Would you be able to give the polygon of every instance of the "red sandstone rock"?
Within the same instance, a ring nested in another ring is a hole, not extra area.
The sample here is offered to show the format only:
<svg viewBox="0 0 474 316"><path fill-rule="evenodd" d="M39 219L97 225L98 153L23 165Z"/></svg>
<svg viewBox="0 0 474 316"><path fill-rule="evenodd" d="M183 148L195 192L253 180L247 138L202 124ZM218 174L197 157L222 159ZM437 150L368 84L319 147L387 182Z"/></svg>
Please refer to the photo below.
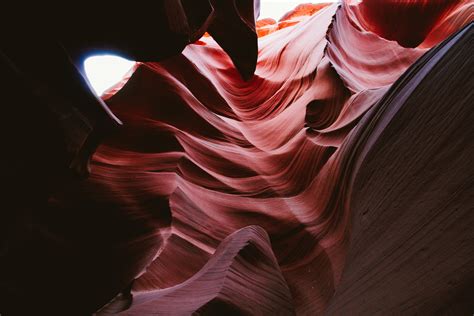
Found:
<svg viewBox="0 0 474 316"><path fill-rule="evenodd" d="M6 251L5 278L4 297L14 297L7 310L38 310L58 314L91 313L100 308L99 314L120 313L126 315L179 314L280 314L284 315L471 312L474 258L472 249L473 203L473 109L472 6L463 3L452 7L437 2L411 5L391 1L392 13L412 28L394 32L393 22L383 24L378 10L367 10L373 3L368 1L362 6L332 4L290 26L273 31L259 40L258 59L254 73L251 59L233 39L225 39L217 26L230 27L227 19L243 18L236 28L236 37L252 40L276 24L268 20L252 25L256 8L249 5L245 10L214 1L222 13L202 45L188 45L183 52L162 61L141 63L121 90L107 96L107 104L124 126L104 141L93 156L91 176L83 182L73 182L56 189L33 219L33 245ZM39 305L21 307L12 292L28 288L48 290L25 295L25 299ZM9 236L17 242L30 233L19 219ZM31 276L44 283L25 286ZM29 249L28 254L17 255L16 249ZM411 18L416 11L420 25Z"/></svg>

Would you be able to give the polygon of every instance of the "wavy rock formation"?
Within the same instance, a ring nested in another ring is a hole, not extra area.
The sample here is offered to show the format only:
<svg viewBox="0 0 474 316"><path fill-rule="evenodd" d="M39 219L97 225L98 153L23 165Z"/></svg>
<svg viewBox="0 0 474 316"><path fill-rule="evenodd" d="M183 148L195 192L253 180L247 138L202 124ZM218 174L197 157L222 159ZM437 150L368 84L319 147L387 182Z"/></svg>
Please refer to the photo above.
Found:
<svg viewBox="0 0 474 316"><path fill-rule="evenodd" d="M352 139L358 152L355 164L351 199L352 225L350 248L346 261L344 275L327 314L375 314L379 313L468 314L474 309L473 302L468 298L473 292L473 248L469 241L474 237L472 209L474 197L471 193L474 169L471 162L474 147L469 136L474 134L472 103L472 80L474 61L472 54L474 29L471 25L420 58L393 86L364 119L371 123L364 130L358 129Z"/></svg>
<svg viewBox="0 0 474 316"><path fill-rule="evenodd" d="M34 308L54 314L66 314L183 315L269 315L465 313L473 312L474 252L472 245L474 169L470 161L474 154L473 105L473 4L464 2L393 1L375 9L375 1L297 8L277 23L266 21L252 25L259 7L246 4L246 10L217 1L211 2L223 27L208 28L210 35L186 47L183 52L158 62L139 63L128 81L105 97L107 105L124 125L104 140L92 158L90 177L84 181L68 183L55 190L32 225L44 232L31 249L32 262L43 275L32 277L27 263L7 260L11 271L28 271L15 281L7 277L9 286L33 279L39 283L28 287L36 291L44 287L53 291L48 302L40 292ZM252 44L259 34L257 65L251 65L253 51L245 50L219 32L237 15L243 23L234 32ZM394 28L393 20L405 22L410 29ZM48 274L54 275L54 287L47 284ZM5 312L16 313L12 305Z"/></svg>

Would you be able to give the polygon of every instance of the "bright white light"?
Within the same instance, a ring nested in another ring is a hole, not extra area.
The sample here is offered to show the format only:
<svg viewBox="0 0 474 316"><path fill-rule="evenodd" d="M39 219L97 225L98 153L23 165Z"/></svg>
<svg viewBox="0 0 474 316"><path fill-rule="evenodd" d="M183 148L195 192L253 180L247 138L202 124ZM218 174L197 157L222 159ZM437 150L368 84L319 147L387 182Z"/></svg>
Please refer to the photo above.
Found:
<svg viewBox="0 0 474 316"><path fill-rule="evenodd" d="M323 0L319 1L315 0L260 0L260 15L259 19L268 18L272 18L276 20L280 19L285 13L295 8L298 4L307 3L313 3L334 2L338 2L338 0Z"/></svg>
<svg viewBox="0 0 474 316"><path fill-rule="evenodd" d="M87 58L84 63L84 67L86 75L91 85L98 96L102 95L105 91L121 81L126 74L134 66L135 62L113 55L99 55Z"/></svg>
<svg viewBox="0 0 474 316"><path fill-rule="evenodd" d="M89 57L84 63L84 66L87 77L96 94L100 96L107 90L122 80L127 73L133 67L135 62L113 55L101 55ZM315 0L261 0L261 8L260 19L265 18L272 18L277 20L287 12L291 10L299 4L304 3L336 2L339 0L323 0L319 1Z"/></svg>

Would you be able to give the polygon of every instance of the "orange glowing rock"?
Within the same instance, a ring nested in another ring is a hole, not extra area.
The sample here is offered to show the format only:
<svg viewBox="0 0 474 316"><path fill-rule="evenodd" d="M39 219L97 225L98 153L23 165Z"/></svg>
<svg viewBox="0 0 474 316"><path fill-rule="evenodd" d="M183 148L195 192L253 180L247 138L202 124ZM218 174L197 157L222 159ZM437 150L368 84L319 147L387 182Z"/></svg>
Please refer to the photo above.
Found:
<svg viewBox="0 0 474 316"><path fill-rule="evenodd" d="M268 18L257 21L256 26L258 37L262 37L284 28L296 25L302 21L313 15L320 10L328 6L330 3L326 3L314 4L309 3L305 4L300 4L294 9L288 12L277 22L274 19Z"/></svg>
<svg viewBox="0 0 474 316"><path fill-rule="evenodd" d="M256 29L258 37L262 37L274 32L278 29L278 25L276 21L275 20L270 18L265 18L267 19L263 19L256 22Z"/></svg>
<svg viewBox="0 0 474 316"><path fill-rule="evenodd" d="M280 22L283 21L294 20L302 17L311 16L313 15L320 10L328 6L331 3L324 3L314 4L308 3L306 4L301 4L299 5L294 9L285 14L280 20Z"/></svg>

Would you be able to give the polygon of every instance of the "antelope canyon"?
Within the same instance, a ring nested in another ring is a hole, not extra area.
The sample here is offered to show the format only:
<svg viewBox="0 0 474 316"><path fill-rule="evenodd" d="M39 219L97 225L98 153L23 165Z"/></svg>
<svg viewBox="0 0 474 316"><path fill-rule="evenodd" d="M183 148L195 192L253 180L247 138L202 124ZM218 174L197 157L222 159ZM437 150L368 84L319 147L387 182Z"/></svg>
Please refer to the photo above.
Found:
<svg viewBox="0 0 474 316"><path fill-rule="evenodd" d="M372 0L300 4L280 19L259 19L259 0L157 0L158 10L143 8L133 13L126 9L119 12L98 10L88 24L76 31L77 19L54 18L54 28L42 24L19 39L8 35L0 48L0 62L3 91L2 162L4 176L0 258L0 315L310 315L471 315L474 311L474 1ZM98 98L86 80L79 62L87 52L97 48L122 54L137 61L125 78Z"/></svg>

